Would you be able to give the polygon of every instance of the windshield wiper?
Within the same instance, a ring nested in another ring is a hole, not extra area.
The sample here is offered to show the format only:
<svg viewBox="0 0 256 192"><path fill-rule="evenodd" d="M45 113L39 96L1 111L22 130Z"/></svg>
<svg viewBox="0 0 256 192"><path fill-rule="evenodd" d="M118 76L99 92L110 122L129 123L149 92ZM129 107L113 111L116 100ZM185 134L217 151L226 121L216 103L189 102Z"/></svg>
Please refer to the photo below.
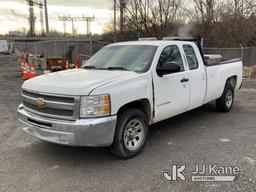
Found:
<svg viewBox="0 0 256 192"><path fill-rule="evenodd" d="M97 69L96 66L85 66L82 68L87 69Z"/></svg>
<svg viewBox="0 0 256 192"><path fill-rule="evenodd" d="M85 66L82 68L86 69L90 69L105 70L122 70L127 71L127 69L123 67L112 67L102 68L98 68L95 66Z"/></svg>
<svg viewBox="0 0 256 192"><path fill-rule="evenodd" d="M123 67L109 67L105 69L110 70L122 70L127 71L127 69Z"/></svg>

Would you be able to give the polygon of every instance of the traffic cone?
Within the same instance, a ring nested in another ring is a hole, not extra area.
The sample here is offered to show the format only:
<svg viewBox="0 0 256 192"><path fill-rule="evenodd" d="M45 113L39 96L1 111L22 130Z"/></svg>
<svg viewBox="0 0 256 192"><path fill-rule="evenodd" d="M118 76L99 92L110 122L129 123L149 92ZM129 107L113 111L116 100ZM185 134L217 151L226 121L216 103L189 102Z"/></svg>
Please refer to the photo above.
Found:
<svg viewBox="0 0 256 192"><path fill-rule="evenodd" d="M21 67L20 65L21 69L20 73L21 71L21 75L23 75L25 66L25 62L26 62L23 54L21 54Z"/></svg>
<svg viewBox="0 0 256 192"><path fill-rule="evenodd" d="M18 58L18 71L21 72L21 64L22 60L21 59L21 55L19 53Z"/></svg>
<svg viewBox="0 0 256 192"><path fill-rule="evenodd" d="M65 70L68 70L69 68L68 59L66 62Z"/></svg>
<svg viewBox="0 0 256 192"><path fill-rule="evenodd" d="M76 56L76 63L75 68L80 68L80 57L78 53Z"/></svg>
<svg viewBox="0 0 256 192"><path fill-rule="evenodd" d="M20 52L18 55L18 64L20 68L21 66L22 58Z"/></svg>
<svg viewBox="0 0 256 192"><path fill-rule="evenodd" d="M25 68L24 61L23 59L21 62L21 70L20 71L23 76L24 70L24 66Z"/></svg>
<svg viewBox="0 0 256 192"><path fill-rule="evenodd" d="M44 75L46 75L52 72L49 71L51 70L44 70Z"/></svg>
<svg viewBox="0 0 256 192"><path fill-rule="evenodd" d="M28 64L26 62L25 65L23 73L23 80L27 80L30 79L30 75L31 77L30 72L30 68Z"/></svg>
<svg viewBox="0 0 256 192"><path fill-rule="evenodd" d="M36 64L32 64L30 68L30 78L33 78L37 76L36 74L35 65Z"/></svg>

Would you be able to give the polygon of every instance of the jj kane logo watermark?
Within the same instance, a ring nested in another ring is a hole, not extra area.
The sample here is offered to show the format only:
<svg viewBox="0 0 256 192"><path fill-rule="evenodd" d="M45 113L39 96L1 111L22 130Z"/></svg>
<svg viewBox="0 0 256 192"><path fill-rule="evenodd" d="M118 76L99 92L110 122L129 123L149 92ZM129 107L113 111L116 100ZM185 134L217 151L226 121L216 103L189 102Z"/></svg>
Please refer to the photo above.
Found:
<svg viewBox="0 0 256 192"><path fill-rule="evenodd" d="M188 181L190 180L196 182L215 182L219 181L230 182L235 181L236 177L238 177L239 172L239 168L235 166L236 167L228 166L219 166L216 164L202 165L198 165L198 164L191 168L190 171L187 169L187 165L183 163L179 163L181 164L170 164L169 168L168 169L163 171L162 174L163 179L168 182L177 181ZM188 175L192 175L189 178Z"/></svg>

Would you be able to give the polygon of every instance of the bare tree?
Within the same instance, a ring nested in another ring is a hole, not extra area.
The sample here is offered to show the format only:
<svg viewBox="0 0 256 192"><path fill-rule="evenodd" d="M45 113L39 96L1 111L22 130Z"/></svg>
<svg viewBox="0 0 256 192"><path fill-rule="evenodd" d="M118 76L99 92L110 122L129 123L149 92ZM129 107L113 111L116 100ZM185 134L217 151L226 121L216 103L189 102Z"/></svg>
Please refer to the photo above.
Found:
<svg viewBox="0 0 256 192"><path fill-rule="evenodd" d="M197 34L201 34L206 40L207 46L237 46L241 43L245 45L252 39L254 35L256 30L255 11L256 4L255 0L194 0L194 4L195 8L193 12L194 12L194 18L192 19L195 24L195 30Z"/></svg>
<svg viewBox="0 0 256 192"><path fill-rule="evenodd" d="M127 0L126 14L127 12L126 19L127 23L126 24L128 29L132 30L136 30L140 35L147 35L156 36L160 38L165 35L169 33L171 29L170 26L176 22L177 13L180 9L182 4L182 0L156 0L158 1L152 0Z"/></svg>
<svg viewBox="0 0 256 192"><path fill-rule="evenodd" d="M194 20L198 24L197 27L200 28L199 31L202 36L205 37L210 33L215 21L216 17L215 12L216 14L216 0L194 0L195 7L194 11L195 15Z"/></svg>
<svg viewBox="0 0 256 192"><path fill-rule="evenodd" d="M239 46L241 42L244 45L251 45L256 44L256 0L195 0L191 1L187 0L126 0L125 19L125 32L121 36L119 33L119 39L125 40L132 39L143 36L154 36L160 38L167 36L181 34L187 34L192 31L195 36L199 35L199 34L205 38L206 45L211 46L223 47ZM185 30L181 30L182 27Z"/></svg>

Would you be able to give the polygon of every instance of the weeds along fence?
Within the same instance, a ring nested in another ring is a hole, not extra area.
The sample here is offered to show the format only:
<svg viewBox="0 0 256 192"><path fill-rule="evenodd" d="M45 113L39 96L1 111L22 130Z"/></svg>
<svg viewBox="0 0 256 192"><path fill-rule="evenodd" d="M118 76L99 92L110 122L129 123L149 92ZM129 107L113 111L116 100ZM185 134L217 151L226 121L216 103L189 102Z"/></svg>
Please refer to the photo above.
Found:
<svg viewBox="0 0 256 192"><path fill-rule="evenodd" d="M72 59L74 63L76 55L80 54L80 60L82 61L88 59L88 56L92 55L100 49L110 43L108 42L92 40L55 40L53 41L47 41L31 43L19 42L14 42L13 47L22 51L23 51L40 55L47 58L65 57L68 51L72 48ZM241 58L243 59L244 66L252 66L256 65L256 47L251 47L229 48L222 48L204 47L204 54L218 54L222 55L223 59L226 60L226 59Z"/></svg>

